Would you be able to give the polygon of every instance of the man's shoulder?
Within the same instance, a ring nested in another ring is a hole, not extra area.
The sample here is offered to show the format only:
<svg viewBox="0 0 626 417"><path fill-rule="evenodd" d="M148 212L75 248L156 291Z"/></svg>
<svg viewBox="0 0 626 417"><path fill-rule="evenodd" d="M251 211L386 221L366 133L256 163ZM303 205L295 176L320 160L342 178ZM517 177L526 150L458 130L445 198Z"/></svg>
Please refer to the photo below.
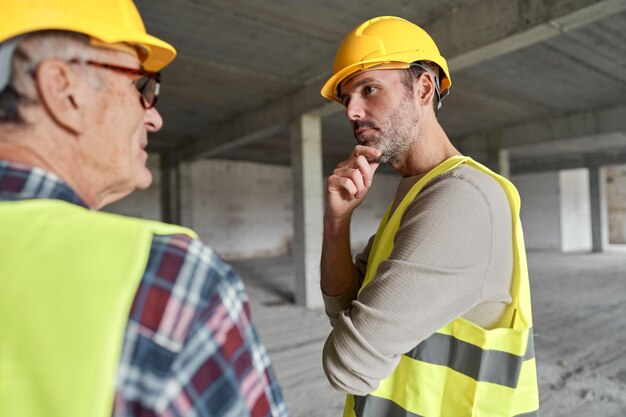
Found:
<svg viewBox="0 0 626 417"><path fill-rule="evenodd" d="M251 410L260 403L267 403L272 409L283 410L284 406L280 392L275 383L266 352L251 322L248 301L241 281L230 266L220 258L214 250L197 239L184 234L154 235L146 270L135 296L129 319L122 358L119 395L131 405L139 392L151 400L142 405L153 410L166 403L177 411L180 403L202 415L238 414L248 406ZM189 405L187 399L190 392L202 400ZM255 392L243 390L247 383L257 384ZM157 391L162 398L153 396ZM215 397L216 388L221 394Z"/></svg>
<svg viewBox="0 0 626 417"><path fill-rule="evenodd" d="M216 252L199 240L185 234L155 234L152 239L148 261L138 287L130 314L130 321L136 323L142 329L141 333L148 335L163 347L171 351L180 351L188 336L200 323L219 309L225 310L230 317L239 317L247 302L242 282L231 267L218 256Z"/></svg>
<svg viewBox="0 0 626 417"><path fill-rule="evenodd" d="M425 186L424 190L430 189L429 192L446 193L450 193L456 195L465 195L472 194L479 195L485 200L488 205L509 205L505 190L495 177L485 172L465 164L436 177Z"/></svg>
<svg viewBox="0 0 626 417"><path fill-rule="evenodd" d="M149 259L145 274L153 274L157 277L165 279L170 282L194 280L201 281L202 287L208 286L213 287L221 284L240 285L240 280L231 267L210 247L197 238L186 233L160 234L154 233L152 240Z"/></svg>
<svg viewBox="0 0 626 417"><path fill-rule="evenodd" d="M436 177L428 183L410 204L403 218L403 225L413 224L416 219L428 219L448 225L458 224L464 227L483 221L492 225L496 224L500 227L507 227L511 221L511 206L506 191L495 177L487 173L467 165L463 165Z"/></svg>

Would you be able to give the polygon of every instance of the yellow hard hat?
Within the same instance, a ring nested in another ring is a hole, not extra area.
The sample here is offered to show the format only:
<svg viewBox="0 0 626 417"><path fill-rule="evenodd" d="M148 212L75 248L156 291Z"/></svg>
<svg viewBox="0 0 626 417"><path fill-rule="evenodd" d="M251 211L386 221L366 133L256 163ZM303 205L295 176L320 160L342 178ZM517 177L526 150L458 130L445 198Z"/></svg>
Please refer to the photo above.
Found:
<svg viewBox="0 0 626 417"><path fill-rule="evenodd" d="M169 44L147 33L141 17L132 0L0 0L0 43L19 35L42 30L65 30L85 34L106 44L123 43L139 46L145 50L145 54L139 54L144 68L149 71L158 71L170 63L176 57L176 50Z"/></svg>
<svg viewBox="0 0 626 417"><path fill-rule="evenodd" d="M341 103L338 97L338 88L343 81L360 72L373 69L406 68L416 61L429 61L438 65L441 70L440 95L445 96L445 91L452 85L446 61L441 55L433 39L420 27L402 18L391 16L381 16L369 20L354 28L344 39L340 45L335 56L333 67L333 74L324 85L321 91L322 96L331 100Z"/></svg>

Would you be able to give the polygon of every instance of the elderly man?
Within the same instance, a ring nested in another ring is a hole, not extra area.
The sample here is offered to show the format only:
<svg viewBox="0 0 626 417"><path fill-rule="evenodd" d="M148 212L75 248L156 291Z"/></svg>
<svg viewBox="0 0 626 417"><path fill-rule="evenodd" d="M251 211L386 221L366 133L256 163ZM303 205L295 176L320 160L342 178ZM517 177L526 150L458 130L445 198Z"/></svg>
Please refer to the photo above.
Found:
<svg viewBox="0 0 626 417"><path fill-rule="evenodd" d="M324 348L323 367L332 386L348 394L343 416L373 417L386 416L535 416L539 407L532 335L531 305L523 239L519 219L519 196L511 183L456 151L435 116L451 84L447 65L430 36L419 27L401 18L385 16L365 21L345 37L336 54L333 74L322 89L322 95L343 105L358 143L350 156L338 165L328 180L321 271L326 310L333 327ZM351 214L364 199L380 163L389 163L402 177L395 196L375 235L354 263L351 258L349 234Z"/></svg>
<svg viewBox="0 0 626 417"><path fill-rule="evenodd" d="M230 268L190 230L181 227L102 213L95 210L134 191L148 187L153 179L146 166L148 133L158 131L164 123L154 106L159 92L159 70L175 58L174 47L146 33L140 16L131 0L36 0L26 1L0 0L0 32L0 398L0 416L84 417L95 416L286 416L286 410L265 350L252 323L243 285Z"/></svg>

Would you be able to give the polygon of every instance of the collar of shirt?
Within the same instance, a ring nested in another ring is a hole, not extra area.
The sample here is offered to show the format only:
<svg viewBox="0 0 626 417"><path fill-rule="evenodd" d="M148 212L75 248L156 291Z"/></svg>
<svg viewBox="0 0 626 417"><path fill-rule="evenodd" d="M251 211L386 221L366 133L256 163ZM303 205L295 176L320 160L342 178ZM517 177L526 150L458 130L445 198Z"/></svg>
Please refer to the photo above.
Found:
<svg viewBox="0 0 626 417"><path fill-rule="evenodd" d="M65 201L74 204L89 208L87 204L83 201L73 189L54 174L43 169L4 160L0 160L0 201L7 200L48 199L53 199Z"/></svg>

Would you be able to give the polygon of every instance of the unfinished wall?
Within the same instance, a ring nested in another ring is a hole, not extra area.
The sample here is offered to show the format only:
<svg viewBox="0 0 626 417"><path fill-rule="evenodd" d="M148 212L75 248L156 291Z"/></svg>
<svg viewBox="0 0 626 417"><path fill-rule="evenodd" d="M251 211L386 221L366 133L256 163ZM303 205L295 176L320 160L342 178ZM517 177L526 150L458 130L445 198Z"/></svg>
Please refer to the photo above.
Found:
<svg viewBox="0 0 626 417"><path fill-rule="evenodd" d="M513 175L512 180L521 195L521 211L520 215L523 227L527 250L561 250L561 242L560 209L559 184L559 172L546 172L520 175Z"/></svg>
<svg viewBox="0 0 626 417"><path fill-rule="evenodd" d="M205 160L181 164L181 223L195 230L204 241L228 259L275 256L288 254L293 239L291 175L290 167L254 163L219 160ZM552 250L577 251L590 249L589 186L587 172L583 170L517 175L512 178L522 197L521 216L528 250ZM352 250L359 251L376 230L388 204L392 201L399 179L398 175L378 173L365 201L354 213L351 230ZM147 162L154 176L154 183L148 190L136 192L121 201L108 206L105 210L131 216L160 220L160 172L158 155L151 155ZM607 169L611 243L626 243L626 165Z"/></svg>
<svg viewBox="0 0 626 417"><path fill-rule="evenodd" d="M195 230L202 240L228 259L275 256L288 254L293 239L292 210L292 180L290 167L254 163L219 160L205 160L181 164L181 224ZM379 222L395 192L399 179L398 175L378 174L366 199L353 215L352 232L353 249L361 249L376 230ZM105 211L141 218L160 220L160 171L158 155L154 154L147 160L155 181L148 190L136 192L122 200L106 207Z"/></svg>
<svg viewBox="0 0 626 417"><path fill-rule="evenodd" d="M283 255L289 252L293 237L291 175L290 167L254 163L219 160L203 160L181 165L181 224L194 229L204 241L228 259L275 256ZM561 221L559 211L559 173L550 173L521 175L512 178L522 197L522 219L528 249L561 249ZM378 173L366 199L354 213L351 230L351 241L353 250L357 251L363 248L371 235L375 232L388 204L392 201L400 178L396 175ZM106 211L137 217L160 220L160 171L158 154L151 154L147 162L155 180L149 189L136 192L122 200L106 207ZM612 216L612 222L626 228L626 208L620 224ZM613 227L612 242L617 228Z"/></svg>
<svg viewBox="0 0 626 417"><path fill-rule="evenodd" d="M290 167L254 163L219 160L206 160L181 164L181 224L197 231L202 239L228 259L284 255L289 252L293 237L291 175ZM591 247L591 231L588 172L585 168L558 172L517 175L512 178L522 197L521 214L527 248L533 250L588 251ZM393 198L399 179L398 175L378 173L365 201L354 213L351 230L352 250L359 251L375 231L386 208ZM107 206L104 210L130 216L160 220L160 178L159 155L151 154L147 161L155 180L148 190L138 191L118 202ZM626 165L606 167L610 244L626 244Z"/></svg>
<svg viewBox="0 0 626 417"><path fill-rule="evenodd" d="M273 256L285 254L293 238L292 213L291 171L288 167L246 162L238 162L222 160L205 160L192 163L190 169L190 193L192 197L190 205L190 212L191 225L204 241L215 249L224 257L228 259Z"/></svg>
<svg viewBox="0 0 626 417"><path fill-rule="evenodd" d="M290 168L262 164L216 160L205 160L191 163L185 163L180 165L181 185L181 224L191 228L199 234L200 238L227 259L281 255L286 253L293 237L292 217L291 176ZM106 207L105 211L141 218L161 220L159 155L151 154L148 160L148 166L153 175L153 183L147 190L135 192L120 201Z"/></svg>
<svg viewBox="0 0 626 417"><path fill-rule="evenodd" d="M609 243L614 244L626 244L626 165L606 166L606 178L607 182L606 189L608 211Z"/></svg>

